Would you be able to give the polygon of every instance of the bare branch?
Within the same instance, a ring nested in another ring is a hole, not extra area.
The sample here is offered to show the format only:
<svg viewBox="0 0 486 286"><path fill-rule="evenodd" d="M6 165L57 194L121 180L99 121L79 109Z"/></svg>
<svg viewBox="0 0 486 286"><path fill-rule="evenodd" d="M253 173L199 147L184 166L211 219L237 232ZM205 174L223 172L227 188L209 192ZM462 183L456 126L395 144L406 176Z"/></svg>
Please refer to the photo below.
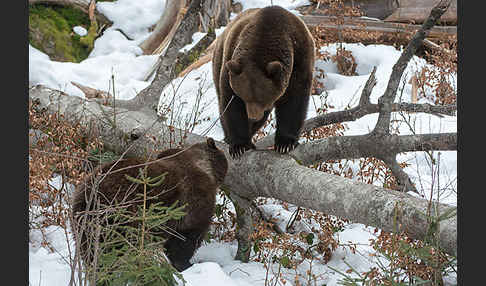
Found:
<svg viewBox="0 0 486 286"><path fill-rule="evenodd" d="M396 156L391 156L386 158L382 158L382 159L391 170L393 176L397 179L399 188L403 191L407 192L408 191L413 192L419 194L419 193L407 173L401 168L396 159Z"/></svg>
<svg viewBox="0 0 486 286"><path fill-rule="evenodd" d="M300 145L290 153L294 158L298 160L304 165L310 165L329 160L350 159L354 159L367 157L386 158L402 152L427 151L430 150L457 150L457 133L437 133L435 134L407 135L374 136L370 134L351 136L336 136L313 141Z"/></svg>
<svg viewBox="0 0 486 286"><path fill-rule="evenodd" d="M420 29L416 32L396 63L395 64L386 89L383 95L379 98L378 103L380 106L380 112L378 120L373 132L375 133L388 134L392 109L392 103L394 102L402 75L410 60L418 49L423 43L423 41L432 27L434 26L443 13L447 10L451 3L451 1L441 0L432 10L429 16Z"/></svg>
<svg viewBox="0 0 486 286"><path fill-rule="evenodd" d="M71 85L72 84L78 88L84 93L86 98L90 99L97 98L102 98L107 99L105 98L110 98L113 96L109 93L101 90L96 89L86 86L82 85L82 84L71 81Z"/></svg>
<svg viewBox="0 0 486 286"><path fill-rule="evenodd" d="M306 120L302 129L302 133L309 132L316 128L332 124L354 121L367 115L380 112L380 105L370 103L370 97L372 90L376 84L376 76L375 78L376 67L374 67L362 91L359 104L351 109L323 114ZM401 111L429 113L440 117L444 115L454 116L457 109L457 105L436 106L428 104L400 103L391 103L391 112L399 112ZM257 147L263 148L272 144L274 139L274 134L270 134L256 143Z"/></svg>
<svg viewBox="0 0 486 286"><path fill-rule="evenodd" d="M361 105L347 110L334 112L325 114L311 118L305 121L302 133L303 132L308 132L316 128L332 124L354 121L366 115L380 112L379 111L379 104L369 104L367 105ZM392 103L392 112L398 112L402 111L411 112L429 113L439 117L443 117L443 115L454 116L458 107L455 105L438 106L427 104L399 103Z"/></svg>

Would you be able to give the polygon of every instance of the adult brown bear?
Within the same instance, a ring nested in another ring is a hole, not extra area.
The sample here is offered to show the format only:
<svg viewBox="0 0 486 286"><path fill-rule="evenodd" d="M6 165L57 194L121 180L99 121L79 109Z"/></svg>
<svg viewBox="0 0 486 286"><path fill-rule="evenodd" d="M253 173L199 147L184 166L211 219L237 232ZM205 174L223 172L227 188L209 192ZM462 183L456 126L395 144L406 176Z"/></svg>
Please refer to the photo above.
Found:
<svg viewBox="0 0 486 286"><path fill-rule="evenodd" d="M255 147L251 140L254 134L263 126L271 111L275 106L276 123L275 150L283 154L297 147L300 133L306 116L311 89L315 57L313 37L302 20L290 12L278 6L270 6L263 8L248 9L236 17L226 28L217 41L213 56L213 77L218 96L222 127L225 135L225 142L230 145L229 152L233 158L238 158L247 150Z"/></svg>
<svg viewBox="0 0 486 286"><path fill-rule="evenodd" d="M162 185L148 188L147 193L153 198L147 201L147 208L151 203L160 202L168 206L177 201L181 204L187 204L183 211L187 213L182 219L169 221L166 226L184 236L185 241L161 231L161 235L167 239L164 245L168 257L176 269L182 271L191 266L189 261L207 233L214 211L217 188L222 184L228 169L228 163L223 152L217 148L213 139L208 137L207 142L194 144L186 149L170 149L162 152L157 156L164 159L147 165L147 176L153 178L167 172ZM101 177L106 176L102 180L96 179L95 175L90 176L86 181L77 187L73 196L73 214L75 228L79 230L79 219L85 215L89 215L86 211L93 210L93 204L87 204L93 191L97 189L99 203L105 205L124 204L127 209L135 211L143 202L138 196L144 192L143 186L132 182L124 176L128 175L135 178L139 175L139 167L132 167L147 162L139 158L129 158L116 163L109 163L100 167L94 174L101 170ZM90 259L86 260L88 248L88 234L84 233L79 239L81 255L86 263L90 263ZM91 182L100 182L95 185Z"/></svg>

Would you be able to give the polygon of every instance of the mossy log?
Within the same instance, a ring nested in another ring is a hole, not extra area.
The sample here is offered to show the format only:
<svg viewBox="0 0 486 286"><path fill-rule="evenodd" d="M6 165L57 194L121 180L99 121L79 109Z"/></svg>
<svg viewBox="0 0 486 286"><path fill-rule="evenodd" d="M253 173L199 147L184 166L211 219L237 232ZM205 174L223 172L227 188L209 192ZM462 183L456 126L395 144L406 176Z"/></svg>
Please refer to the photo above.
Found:
<svg viewBox="0 0 486 286"><path fill-rule="evenodd" d="M30 0L28 1L29 5L36 4L56 5L70 7L78 9L86 14L88 14L89 10L90 0ZM111 25L112 23L108 18L101 13L97 11L95 11L95 16L98 23L102 24Z"/></svg>

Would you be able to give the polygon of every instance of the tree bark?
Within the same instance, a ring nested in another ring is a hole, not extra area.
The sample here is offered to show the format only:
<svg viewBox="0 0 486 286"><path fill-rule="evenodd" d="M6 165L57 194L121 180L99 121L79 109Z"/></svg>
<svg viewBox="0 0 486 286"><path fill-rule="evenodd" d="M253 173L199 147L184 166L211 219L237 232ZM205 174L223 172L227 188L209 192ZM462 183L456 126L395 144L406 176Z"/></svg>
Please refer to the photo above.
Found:
<svg viewBox="0 0 486 286"><path fill-rule="evenodd" d="M436 4L438 0L399 0L399 7L390 15L383 21L401 22L410 23L423 23L427 19L429 12ZM457 0L452 0L450 6L442 16L440 21L445 22L452 24L457 24Z"/></svg>
<svg viewBox="0 0 486 286"><path fill-rule="evenodd" d="M401 32L408 33L414 33L421 27L420 25L377 21L353 17L345 17L345 21L343 25L338 26L335 21L336 17L332 16L303 15L301 18L307 26L312 27L320 26L321 27L331 29L350 29L354 30L378 32L389 33L397 33ZM433 39L438 38L443 38L447 36L457 35L457 26L438 26L431 28L428 37Z"/></svg>
<svg viewBox="0 0 486 286"><path fill-rule="evenodd" d="M346 7L359 7L360 12L362 12L365 16L380 19L382 20L393 13L399 6L398 0L354 0L352 1L343 1L343 5ZM330 8L330 4L325 1L313 5L312 8L320 8L310 12L313 14L326 14L326 9ZM306 11L306 8L302 8L302 10ZM315 0L313 2L319 2Z"/></svg>
<svg viewBox="0 0 486 286"><path fill-rule="evenodd" d="M159 54L163 52L174 36L186 12L187 8L188 0L176 0L172 1L167 1L165 6L164 11L153 32L140 46L144 52L144 54ZM213 0L209 1L202 1L199 14L199 31L208 32L210 27L215 28L226 25L228 23L231 6L231 0L220 1Z"/></svg>
<svg viewBox="0 0 486 286"><path fill-rule="evenodd" d="M401 22L419 24L423 23L428 16L431 9L437 4L438 0L355 0L351 1L344 1L344 7L359 7L359 9L365 16L375 18L386 21L395 22ZM455 25L457 22L457 0L453 0L449 8L441 18L441 22L446 22ZM322 2L321 3L312 5L312 8L320 7L318 10L312 10L310 14L325 14L330 5ZM309 9L303 6L300 10L304 12ZM319 2L315 0L314 2Z"/></svg>
<svg viewBox="0 0 486 286"><path fill-rule="evenodd" d="M183 8L185 8L187 4L185 0L175 0L173 1L166 1L164 11L156 25L154 30L151 34L140 46L140 47L145 55L152 54L157 50L162 50L167 45L170 40L171 36L169 35L174 34L182 19L184 14Z"/></svg>

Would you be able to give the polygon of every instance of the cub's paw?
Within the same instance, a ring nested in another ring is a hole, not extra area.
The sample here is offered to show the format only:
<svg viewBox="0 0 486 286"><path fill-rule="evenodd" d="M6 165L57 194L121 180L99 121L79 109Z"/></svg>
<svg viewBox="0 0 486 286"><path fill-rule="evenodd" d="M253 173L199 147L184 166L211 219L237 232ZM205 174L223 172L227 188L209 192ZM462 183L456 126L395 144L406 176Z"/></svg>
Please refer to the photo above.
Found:
<svg viewBox="0 0 486 286"><path fill-rule="evenodd" d="M252 143L246 143L242 144L231 144L229 148L229 152L232 158L235 159L239 159L246 150L255 149L256 149L255 145Z"/></svg>
<svg viewBox="0 0 486 286"><path fill-rule="evenodd" d="M289 152L295 149L299 144L297 140L293 138L285 137L276 137L275 142L275 151L279 153L284 154Z"/></svg>

